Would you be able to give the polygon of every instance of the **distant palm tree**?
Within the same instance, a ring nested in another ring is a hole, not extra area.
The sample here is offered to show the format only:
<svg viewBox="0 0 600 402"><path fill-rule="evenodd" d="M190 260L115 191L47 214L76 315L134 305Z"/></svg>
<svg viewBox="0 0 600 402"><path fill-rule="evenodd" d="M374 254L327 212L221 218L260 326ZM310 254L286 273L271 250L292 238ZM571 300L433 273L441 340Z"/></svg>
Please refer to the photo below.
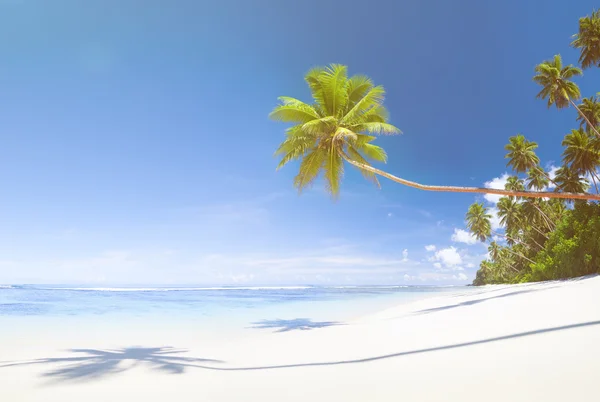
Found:
<svg viewBox="0 0 600 402"><path fill-rule="evenodd" d="M581 96L579 88L571 79L576 76L582 75L582 70L572 65L563 67L561 55L555 55L553 59L545 61L535 67L536 76L532 79L542 87L542 90L538 93L537 98L548 99L548 109L553 105L558 109L568 107L570 103L587 122L595 133L600 137L600 133L596 129L589 121L574 102L574 100L578 100Z"/></svg>
<svg viewBox="0 0 600 402"><path fill-rule="evenodd" d="M596 180L600 179L597 173L597 169L600 164L600 149L597 148L594 139L589 134L581 130L573 130L565 136L562 144L565 148L563 155L563 162L570 165L571 169L577 174L583 176L589 176L593 181L597 194L598 192L598 184Z"/></svg>
<svg viewBox="0 0 600 402"><path fill-rule="evenodd" d="M589 188L589 182L568 166L564 165L557 170L555 181L556 181L558 185L557 189L571 193L585 193Z"/></svg>
<svg viewBox="0 0 600 402"><path fill-rule="evenodd" d="M523 173L539 165L540 161L539 157L534 153L538 146L537 143L528 141L521 133L517 135L509 138L509 144L505 145L505 150L509 152L504 157L510 161L506 165L511 168L517 173Z"/></svg>
<svg viewBox="0 0 600 402"><path fill-rule="evenodd" d="M511 197L502 197L499 201L497 205L498 211L498 216L500 219L500 224L506 228L507 232L512 232L516 227L521 219L521 204Z"/></svg>
<svg viewBox="0 0 600 402"><path fill-rule="evenodd" d="M541 191L547 187L550 181L549 176L545 171L538 166L535 166L528 171L527 176L527 188L530 190Z"/></svg>
<svg viewBox="0 0 600 402"><path fill-rule="evenodd" d="M579 108L583 116L579 115L577 119L580 123L580 127L583 127L585 125L587 130L591 130L593 127L598 128L600 125L600 103L597 96L587 98L583 98Z"/></svg>
<svg viewBox="0 0 600 402"><path fill-rule="evenodd" d="M574 35L574 39L570 46L580 50L580 54L579 61L583 69L593 66L597 66L600 67L600 10L598 11L593 11L591 15L579 19L579 29L578 33Z"/></svg>
<svg viewBox="0 0 600 402"><path fill-rule="evenodd" d="M334 198L339 195L344 160L357 168L369 179L379 184L374 175L379 175L401 184L427 191L493 194L506 196L562 198L567 199L600 199L600 195L592 194L574 194L551 192L534 192L522 191L516 192L499 189L451 186L435 186L425 185L397 177L370 165L369 160L385 162L387 158L385 150L371 143L376 137L369 134L398 134L401 130L388 123L388 115L383 103L385 91L382 86L375 86L368 77L360 75L348 78L346 66L334 64L328 67L311 69L305 78L311 91L314 103L308 104L290 97L279 97L280 103L269 115L272 119L295 124L286 131L287 136L275 153L282 158L278 168L294 160L300 160L299 172L294 179L294 184L300 191L308 186L323 172L327 189Z"/></svg>
<svg viewBox="0 0 600 402"><path fill-rule="evenodd" d="M469 208L466 215L466 225L469 230L479 241L484 242L491 236L491 223L490 221L492 217L488 212L487 208L484 207L483 203L474 203Z"/></svg>

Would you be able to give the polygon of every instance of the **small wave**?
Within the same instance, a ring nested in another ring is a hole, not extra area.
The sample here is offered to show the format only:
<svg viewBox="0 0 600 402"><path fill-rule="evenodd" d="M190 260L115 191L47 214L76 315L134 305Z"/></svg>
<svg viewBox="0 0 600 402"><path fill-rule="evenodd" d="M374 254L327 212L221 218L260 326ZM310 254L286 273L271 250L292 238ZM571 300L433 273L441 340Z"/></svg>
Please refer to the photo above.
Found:
<svg viewBox="0 0 600 402"><path fill-rule="evenodd" d="M0 285L0 289L13 289L13 286L9 285Z"/></svg>
<svg viewBox="0 0 600 402"><path fill-rule="evenodd" d="M180 291L199 291L232 290L296 290L309 289L312 287L304 286L281 286L279 287L185 287L163 288L143 288L109 287L62 287L42 288L45 290L58 290L81 291L115 292L157 292Z"/></svg>
<svg viewBox="0 0 600 402"><path fill-rule="evenodd" d="M338 286L330 287L328 288L339 289L392 289L407 288L410 286L404 285L391 285L387 286L383 285L381 286Z"/></svg>

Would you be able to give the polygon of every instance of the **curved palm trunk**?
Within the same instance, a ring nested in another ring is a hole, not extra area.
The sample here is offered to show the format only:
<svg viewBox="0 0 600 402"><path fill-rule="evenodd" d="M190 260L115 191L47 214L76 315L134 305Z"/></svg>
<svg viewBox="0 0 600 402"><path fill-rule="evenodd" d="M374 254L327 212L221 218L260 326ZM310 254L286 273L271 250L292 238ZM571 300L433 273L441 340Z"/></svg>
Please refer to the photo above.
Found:
<svg viewBox="0 0 600 402"><path fill-rule="evenodd" d="M585 120L597 136L600 138L600 134L593 124L591 124L591 122L589 120L585 115L578 107L570 98L568 98L570 103L573 105L578 112Z"/></svg>
<svg viewBox="0 0 600 402"><path fill-rule="evenodd" d="M575 199L584 200L596 200L600 201L600 194L580 194L574 193L519 191L513 191L487 188L448 186L438 186L426 185L400 178L381 170L365 164L352 160L349 156L342 152L341 156L349 163L360 169L374 173L391 180L404 185L426 191L469 193L492 194L506 196L540 198Z"/></svg>

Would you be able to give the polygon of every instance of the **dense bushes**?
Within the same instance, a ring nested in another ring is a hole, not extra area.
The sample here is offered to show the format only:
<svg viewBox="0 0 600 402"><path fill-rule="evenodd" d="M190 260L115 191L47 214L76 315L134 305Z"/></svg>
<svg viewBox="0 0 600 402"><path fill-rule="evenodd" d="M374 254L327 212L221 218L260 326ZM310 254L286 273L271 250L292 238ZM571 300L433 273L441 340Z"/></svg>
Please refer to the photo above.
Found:
<svg viewBox="0 0 600 402"><path fill-rule="evenodd" d="M555 230L551 232L543 250L538 253L535 259L536 263L531 265L531 272L524 275L520 281L535 281L566 278L580 276L600 272L600 204L577 203L576 207L572 210L567 212Z"/></svg>

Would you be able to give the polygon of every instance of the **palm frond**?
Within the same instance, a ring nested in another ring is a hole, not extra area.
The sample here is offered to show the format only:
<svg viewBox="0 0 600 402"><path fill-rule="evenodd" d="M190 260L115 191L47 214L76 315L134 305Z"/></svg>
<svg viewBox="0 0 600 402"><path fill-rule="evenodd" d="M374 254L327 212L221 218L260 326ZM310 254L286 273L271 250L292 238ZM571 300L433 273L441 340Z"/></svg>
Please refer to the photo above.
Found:
<svg viewBox="0 0 600 402"><path fill-rule="evenodd" d="M347 94L346 90L347 84L347 66L337 64L333 64L324 70L319 77L323 90L327 94L326 101L326 109L331 116L339 117L344 110L344 108L347 102Z"/></svg>
<svg viewBox="0 0 600 402"><path fill-rule="evenodd" d="M398 128L392 125L387 123L373 122L367 122L354 125L350 126L349 128L356 132L367 132L373 134L393 135L402 133Z"/></svg>
<svg viewBox="0 0 600 402"><path fill-rule="evenodd" d="M285 122L298 123L306 123L319 118L317 111L312 106L301 103L288 103L282 105L276 106L269 116L271 119Z"/></svg>
<svg viewBox="0 0 600 402"><path fill-rule="evenodd" d="M369 143L365 143L361 145L357 144L356 146L357 150L363 154L368 158L374 160L385 163L387 160L387 155L384 149L378 146Z"/></svg>
<svg viewBox="0 0 600 402"><path fill-rule="evenodd" d="M362 115L366 113L373 108L379 105L383 102L385 95L385 89L381 86L377 86L370 89L347 113L342 119L341 122L343 124L351 124L357 121Z"/></svg>
<svg viewBox="0 0 600 402"><path fill-rule="evenodd" d="M294 179L294 185L300 192L311 184L317 177L321 169L322 169L326 162L328 154L327 149L322 147L316 147L304 157L300 165L299 171L298 175Z"/></svg>
<svg viewBox="0 0 600 402"><path fill-rule="evenodd" d="M339 195L340 189L340 184L343 174L344 168L343 163L343 159L337 151L335 147L329 147L328 154L325 163L324 170L324 174L326 181L326 188L335 200Z"/></svg>

